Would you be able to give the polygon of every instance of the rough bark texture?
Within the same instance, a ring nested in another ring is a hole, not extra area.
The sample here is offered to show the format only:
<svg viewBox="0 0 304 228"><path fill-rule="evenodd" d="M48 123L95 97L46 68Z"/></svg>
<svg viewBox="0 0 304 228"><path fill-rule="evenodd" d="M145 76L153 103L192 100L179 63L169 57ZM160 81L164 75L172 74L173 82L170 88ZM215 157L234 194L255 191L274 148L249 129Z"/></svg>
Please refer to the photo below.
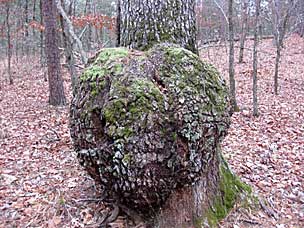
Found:
<svg viewBox="0 0 304 228"><path fill-rule="evenodd" d="M253 60L253 114L254 116L258 116L258 107L257 88L257 84L258 78L257 71L258 65L257 67L258 61L258 53L257 49L258 45L258 32L259 24L260 6L260 0L256 0L256 11L255 20L254 37L254 41Z"/></svg>
<svg viewBox="0 0 304 228"><path fill-rule="evenodd" d="M12 55L11 40L11 30L9 21L10 11L10 4L8 1L6 4L6 16L7 34L7 45L8 63L8 68L9 84L13 84L13 80L11 70L11 59Z"/></svg>
<svg viewBox="0 0 304 228"><path fill-rule="evenodd" d="M103 188L106 199L139 212L145 219L149 219L163 227L170 227L171 222L176 227L181 227L185 224L197 222L215 224L219 218L223 218L231 207L240 188L227 185L234 193L232 199L228 199L229 203L224 204L225 191L221 189L221 183L226 181L220 170L228 169L220 158L219 144L227 132L230 123L228 96L228 92L222 79L213 67L203 62L193 53L177 46L166 44L161 44L146 52L132 51L124 48L108 49L103 49L91 66L84 71L71 106L71 136L80 162L88 172ZM171 209L177 205L186 203L190 206L184 210L177 208L176 214ZM209 211L209 206L218 203L218 210ZM189 217L182 217L183 210ZM227 188L223 183L222 188ZM200 220L203 215L205 219Z"/></svg>
<svg viewBox="0 0 304 228"><path fill-rule="evenodd" d="M220 219L225 217L242 191L247 192L251 190L233 175L222 157L219 144L227 132L230 121L230 104L228 100L228 90L215 68L201 61L196 54L195 35L195 26L192 8L194 1L154 1L121 1L119 45L145 50L145 52L124 48L104 49L93 59L89 61L90 65L82 74L71 105L71 137L80 162L88 172L103 188L105 201L113 202L124 210L130 209L140 214L147 223L160 227L202 227L215 226ZM165 43L154 45L162 40L178 43L186 49L174 44Z"/></svg>
<svg viewBox="0 0 304 228"><path fill-rule="evenodd" d="M58 45L58 39L56 29L56 21L55 0L47 0L43 2L43 14L45 25L45 50L47 58L48 72L49 90L50 94L49 99L49 103L52 105L64 105L66 102L65 94L64 93L63 80L60 69L60 61Z"/></svg>
<svg viewBox="0 0 304 228"><path fill-rule="evenodd" d="M230 92L230 96L232 108L232 111L238 111L239 107L238 109L236 98L236 88L234 74L235 74L234 65L234 33L233 14L233 0L229 0L228 3L228 17L229 37L229 76Z"/></svg>
<svg viewBox="0 0 304 228"><path fill-rule="evenodd" d="M60 15L60 25L62 30L62 34L64 49L65 52L66 62L68 65L69 72L71 77L72 85L72 89L74 92L74 89L77 83L77 73L75 65L75 58L73 54L73 40L70 36L70 35L68 31L67 25L62 15ZM62 10L63 10L62 6L64 5L63 2L63 0L60 0Z"/></svg>
<svg viewBox="0 0 304 228"><path fill-rule="evenodd" d="M128 0L124 1L120 0L120 26L118 46L123 46L142 50L146 50L153 46L155 43L166 42L175 43L197 54L198 53L196 41L196 24L194 7L195 9L195 0L154 0L148 1Z"/></svg>
<svg viewBox="0 0 304 228"><path fill-rule="evenodd" d="M244 55L245 43L248 32L249 27L248 18L249 12L248 12L250 8L248 6L249 4L247 0L242 3L243 4L242 9L242 15L241 36L240 41L239 58L239 63L243 63L244 62L243 57L244 59Z"/></svg>

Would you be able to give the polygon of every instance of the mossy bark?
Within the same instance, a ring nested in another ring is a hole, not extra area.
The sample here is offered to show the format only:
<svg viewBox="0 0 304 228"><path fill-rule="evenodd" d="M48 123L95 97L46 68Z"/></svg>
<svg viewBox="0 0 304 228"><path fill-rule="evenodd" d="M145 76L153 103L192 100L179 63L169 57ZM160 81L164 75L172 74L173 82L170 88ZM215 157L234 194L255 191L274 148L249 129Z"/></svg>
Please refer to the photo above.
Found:
<svg viewBox="0 0 304 228"><path fill-rule="evenodd" d="M214 224L228 213L240 192L249 190L230 172L220 153L219 144L226 134L230 123L228 91L221 77L214 67L201 61L198 56L176 45L161 44L146 52L134 51L125 48L103 49L81 76L71 107L71 134L79 160L89 173L102 187L108 200L136 211L149 223L163 227L183 227L190 224Z"/></svg>
<svg viewBox="0 0 304 228"><path fill-rule="evenodd" d="M194 1L184 0L175 1L169 0L137 1L120 1L119 28L118 44L123 46L138 49L132 50L125 48L103 49L93 60L82 76L71 105L71 136L80 162L88 172L103 188L107 201L113 202L122 208L136 211L148 225L159 227L214 227L220 219L224 218L240 196L250 194L250 188L242 183L230 170L220 151L220 144L229 129L231 108L227 89L224 81L214 67L201 61L197 55L194 7Z"/></svg>

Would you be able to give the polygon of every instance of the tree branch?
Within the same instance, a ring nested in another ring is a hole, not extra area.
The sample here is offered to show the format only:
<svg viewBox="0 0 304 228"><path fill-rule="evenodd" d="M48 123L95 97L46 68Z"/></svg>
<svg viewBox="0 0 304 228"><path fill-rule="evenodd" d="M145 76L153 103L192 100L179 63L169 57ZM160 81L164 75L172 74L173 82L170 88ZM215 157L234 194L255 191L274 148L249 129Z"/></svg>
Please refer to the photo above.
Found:
<svg viewBox="0 0 304 228"><path fill-rule="evenodd" d="M86 65L88 61L87 54L84 50L82 43L75 33L74 30L74 28L71 21L67 15L62 7L60 0L57 0L56 3L58 10L60 14L64 19L66 22L68 29L68 31L71 36L75 41L78 47L79 51L81 55L82 62Z"/></svg>

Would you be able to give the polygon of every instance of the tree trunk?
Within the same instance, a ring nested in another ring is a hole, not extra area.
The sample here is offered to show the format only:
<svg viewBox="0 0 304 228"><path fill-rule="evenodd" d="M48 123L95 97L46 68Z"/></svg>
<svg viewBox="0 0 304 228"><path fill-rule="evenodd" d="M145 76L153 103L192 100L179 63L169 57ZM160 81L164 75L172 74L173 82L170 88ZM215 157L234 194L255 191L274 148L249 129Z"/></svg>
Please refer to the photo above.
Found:
<svg viewBox="0 0 304 228"><path fill-rule="evenodd" d="M37 2L38 1L34 0L33 4L33 8L32 15L33 13L32 17L32 20L36 22L36 6ZM33 39L36 39L36 29L33 27L32 29ZM31 49L33 50L33 54L36 55L36 45L33 45L35 46Z"/></svg>
<svg viewBox="0 0 304 228"><path fill-rule="evenodd" d="M7 34L7 50L8 64L8 68L9 84L13 84L13 82L11 70L11 61L12 53L11 34L11 30L9 21L10 11L10 3L8 2L6 2L6 16Z"/></svg>
<svg viewBox="0 0 304 228"><path fill-rule="evenodd" d="M168 0L163 1L159 0L143 1L126 0L128 1L120 0L119 7L120 5L120 12L118 13L120 20L120 29L118 33L119 40L118 42L118 46L123 46L136 49L146 50L153 46L154 44L162 42L176 43L189 50L197 54L198 54L196 39L196 24L194 7L195 9L195 0L176 0L178 1Z"/></svg>
<svg viewBox="0 0 304 228"><path fill-rule="evenodd" d="M79 51L80 52L82 61L84 65L86 65L88 60L87 55L83 47L83 45L80 39L82 38L78 38L74 31L74 29L73 25L71 21L67 15L62 7L61 2L59 1L57 1L57 8L60 14L65 21L69 35L70 38L73 38L73 41L74 39L78 47ZM72 41L71 42L72 44Z"/></svg>
<svg viewBox="0 0 304 228"><path fill-rule="evenodd" d="M276 53L275 67L274 78L274 89L275 95L278 95L278 81L279 71L279 67L281 55L281 46L277 46Z"/></svg>
<svg viewBox="0 0 304 228"><path fill-rule="evenodd" d="M189 227L193 226L200 227L215 226L219 220L225 217L238 198L239 194L250 192L250 188L239 181L230 170L221 153L218 140L215 144L214 152L204 172L202 172L199 180L193 183L189 186L185 186L174 191L166 201L159 211L153 216L151 223L158 227ZM161 42L171 42L176 43L193 52L198 53L197 49L194 7L195 1L183 0L175 1L171 0L159 1L161 0L145 1L134 1L119 1L118 26L118 45L141 50L146 50L155 44ZM230 61L232 80L232 88L234 96L233 104L236 108L234 81L233 74L233 44L232 42ZM230 41L233 41L233 27L231 27L232 31L230 35ZM230 16L230 23L232 26L232 16ZM162 87L162 81L158 82ZM73 138L78 137L74 134ZM229 9L232 10L232 4Z"/></svg>
<svg viewBox="0 0 304 228"><path fill-rule="evenodd" d="M28 0L26 0L25 3L25 40L26 52L26 56L30 55L29 54L29 28L28 30L29 26L29 19Z"/></svg>
<svg viewBox="0 0 304 228"><path fill-rule="evenodd" d="M71 37L69 35L67 26L62 15L60 15L60 23L62 31L63 41L65 53L66 61L67 62L70 75L71 76L72 86L73 92L77 81L77 74L75 66L75 59L73 53L73 47L72 43L73 41ZM63 6L63 0L59 0L61 1L61 6Z"/></svg>
<svg viewBox="0 0 304 228"><path fill-rule="evenodd" d="M229 0L228 3L228 16L229 36L229 78L231 102L232 107L232 111L238 111L238 108L236 98L236 90L234 74L235 74L234 65L234 33L233 14L233 0Z"/></svg>
<svg viewBox="0 0 304 228"><path fill-rule="evenodd" d="M43 43L44 37L44 33L41 29L40 34L40 63L41 67L44 67L44 54L43 56L44 50L43 45L44 41ZM40 8L40 23L41 25L45 24L43 22L43 15L42 0L40 0L39 6Z"/></svg>
<svg viewBox="0 0 304 228"><path fill-rule="evenodd" d="M288 26L289 20L291 15L293 11L296 6L295 1L292 1L291 3L286 6L286 10L279 9L284 6L282 1L277 4L273 1L271 6L272 8L273 20L273 31L275 40L276 50L275 75L274 73L274 91L277 96L278 94L278 83L279 67L281 55L281 51L283 47L283 44Z"/></svg>
<svg viewBox="0 0 304 228"><path fill-rule="evenodd" d="M240 46L239 59L239 63L243 63L244 54L244 50L246 38L248 31L249 26L248 21L248 3L246 0L243 4L242 15L242 20L241 33Z"/></svg>
<svg viewBox="0 0 304 228"><path fill-rule="evenodd" d="M254 42L253 61L253 114L254 116L258 116L258 107L257 90L257 80L258 82L257 73L257 66L258 62L257 55L258 37L259 20L260 8L260 0L256 0L256 12L255 19L254 38Z"/></svg>
<svg viewBox="0 0 304 228"><path fill-rule="evenodd" d="M45 50L47 58L48 71L49 91L50 92L49 99L49 103L52 105L66 105L66 100L64 92L63 79L61 74L60 65L60 57L59 53L57 32L56 25L56 11L55 0L45 0L42 5L43 9L43 14L45 25Z"/></svg>

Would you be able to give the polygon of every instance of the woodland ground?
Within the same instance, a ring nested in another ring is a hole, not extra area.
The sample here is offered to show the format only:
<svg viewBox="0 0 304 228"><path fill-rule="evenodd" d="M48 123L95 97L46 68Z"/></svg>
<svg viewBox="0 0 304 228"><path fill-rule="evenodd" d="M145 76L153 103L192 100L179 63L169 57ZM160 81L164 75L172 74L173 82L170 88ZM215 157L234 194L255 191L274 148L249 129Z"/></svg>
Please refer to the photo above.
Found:
<svg viewBox="0 0 304 228"><path fill-rule="evenodd" d="M25 60L14 66L15 84L10 86L4 80L4 67L0 68L0 215L0 227L95 227L105 208L98 199L98 193L93 182L78 164L72 149L68 129L68 107L55 108L48 105L48 85L43 78L43 70L29 60ZM237 98L241 111L233 115L230 131L223 144L224 153L234 171L262 197L266 199L267 210L245 212L236 207L228 218L220 224L220 227L274 227L278 228L293 227L304 227L304 40L296 36L292 36L286 41L280 72L280 93L277 97L273 93L273 80L275 51L270 40L265 40L260 44L259 79L259 105L260 117L252 117L252 81L251 50L246 48L245 63L236 65ZM210 47L201 50L202 58L214 64L227 79L228 69L226 47ZM69 94L70 82L65 74L65 87ZM122 222L118 222L112 227L121 227ZM252 47L252 43L247 43L247 47Z"/></svg>

